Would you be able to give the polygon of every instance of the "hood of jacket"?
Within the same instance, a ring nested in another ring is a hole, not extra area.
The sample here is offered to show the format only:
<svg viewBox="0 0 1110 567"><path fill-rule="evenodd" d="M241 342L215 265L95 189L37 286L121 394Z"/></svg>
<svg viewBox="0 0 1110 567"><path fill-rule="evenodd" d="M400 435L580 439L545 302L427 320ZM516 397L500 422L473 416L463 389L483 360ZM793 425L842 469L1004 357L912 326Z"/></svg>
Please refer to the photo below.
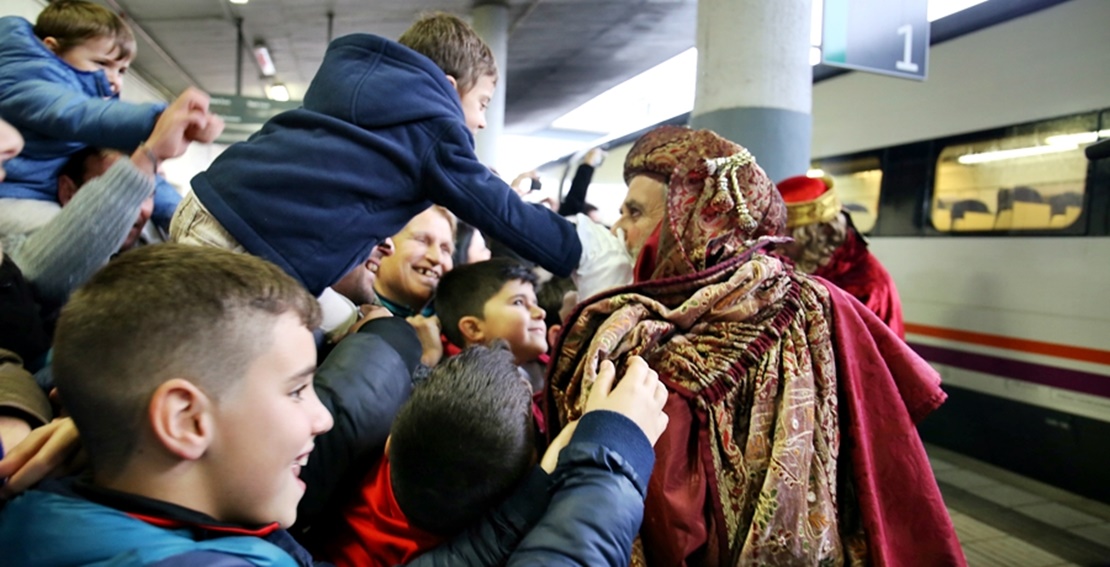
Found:
<svg viewBox="0 0 1110 567"><path fill-rule="evenodd" d="M309 86L304 98L304 109L335 117L365 129L376 129L442 118L464 120L459 96L444 72L425 56L398 43L371 34L352 34L336 39L330 44L321 67Z"/></svg>

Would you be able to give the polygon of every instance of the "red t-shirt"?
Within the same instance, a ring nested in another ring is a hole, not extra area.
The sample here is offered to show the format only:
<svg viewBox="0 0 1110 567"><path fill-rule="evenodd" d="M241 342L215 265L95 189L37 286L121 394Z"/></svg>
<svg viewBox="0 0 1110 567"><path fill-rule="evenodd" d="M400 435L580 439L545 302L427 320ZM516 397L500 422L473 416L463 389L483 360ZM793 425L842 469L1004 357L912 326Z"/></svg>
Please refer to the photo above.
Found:
<svg viewBox="0 0 1110 567"><path fill-rule="evenodd" d="M328 559L340 567L382 566L387 567L406 563L418 555L438 545L443 539L410 525L395 499L390 484L388 457L385 454L365 478L358 496L345 511L341 529L326 547Z"/></svg>

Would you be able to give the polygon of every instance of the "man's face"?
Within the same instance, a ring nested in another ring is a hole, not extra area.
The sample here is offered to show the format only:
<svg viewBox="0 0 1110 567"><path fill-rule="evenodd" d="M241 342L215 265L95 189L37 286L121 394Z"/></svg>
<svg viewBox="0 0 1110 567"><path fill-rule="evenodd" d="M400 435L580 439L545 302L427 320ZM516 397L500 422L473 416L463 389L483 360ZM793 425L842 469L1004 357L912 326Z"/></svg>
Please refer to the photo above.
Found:
<svg viewBox="0 0 1110 567"><path fill-rule="evenodd" d="M546 333L545 312L539 305L532 284L521 280L513 280L505 283L499 292L488 300L483 307L483 316L480 324L484 343L500 338L507 342L517 364L522 364L533 361L548 350Z"/></svg>
<svg viewBox="0 0 1110 567"><path fill-rule="evenodd" d="M427 210L413 218L393 239L396 247L395 253L382 259L374 287L380 296L418 311L430 301L441 277L453 267L454 236L450 224L441 212L433 208Z"/></svg>
<svg viewBox="0 0 1110 567"><path fill-rule="evenodd" d="M621 216L611 229L615 235L618 229L623 230L626 246L633 259L637 259L648 238L663 219L665 211L665 185L652 177L641 175L633 178L629 184L628 193L621 207Z"/></svg>
<svg viewBox="0 0 1110 567"><path fill-rule="evenodd" d="M496 86L496 75L482 75L477 81L473 87L465 93L459 93L467 128L474 134L486 127L486 121L485 114L489 104L493 97Z"/></svg>
<svg viewBox="0 0 1110 567"><path fill-rule="evenodd" d="M254 360L243 377L214 403L213 417L214 437L205 455L213 465L217 512L214 516L220 521L247 524L265 524L277 521L286 528L295 522L298 503L305 492L305 483L298 477L314 446L314 438L328 431L333 426L333 418L317 397L313 385L316 357L315 343L312 333L295 313L285 313L272 319L270 348Z"/></svg>
<svg viewBox="0 0 1110 567"><path fill-rule="evenodd" d="M375 246L367 260L354 268L338 282L331 286L335 291L346 297L357 305L371 304L375 303L374 284L383 259L393 254L395 249L392 238L387 238L382 242Z"/></svg>
<svg viewBox="0 0 1110 567"><path fill-rule="evenodd" d="M0 120L0 181L3 181L5 174L3 167L3 163L15 157L22 151L24 140L17 130L5 121Z"/></svg>
<svg viewBox="0 0 1110 567"><path fill-rule="evenodd" d="M114 37L102 36L89 39L57 55L73 68L82 71L93 72L103 70L110 84L114 94L120 94L123 78L129 68L131 57L119 58L120 50ZM47 42L48 47L52 44Z"/></svg>

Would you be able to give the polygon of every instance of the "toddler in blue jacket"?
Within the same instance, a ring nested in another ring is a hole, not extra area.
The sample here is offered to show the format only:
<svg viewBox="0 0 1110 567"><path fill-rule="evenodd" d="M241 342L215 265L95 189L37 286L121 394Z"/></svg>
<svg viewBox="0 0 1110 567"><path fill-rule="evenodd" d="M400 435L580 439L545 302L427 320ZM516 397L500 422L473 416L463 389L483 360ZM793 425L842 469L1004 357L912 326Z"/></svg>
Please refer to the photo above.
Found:
<svg viewBox="0 0 1110 567"><path fill-rule="evenodd" d="M45 7L33 25L19 16L0 17L0 115L20 131L26 142L23 153L6 164L7 177L0 185L0 234L27 233L41 227L61 209L56 199L58 173L71 155L86 146L119 149L130 153L148 137L166 104L160 103L134 104L118 100L121 85L134 54L135 41L129 26L116 14L102 6L83 0L58 0ZM181 197L161 176L156 186L153 220L166 229ZM200 135L194 138L209 143L213 136Z"/></svg>

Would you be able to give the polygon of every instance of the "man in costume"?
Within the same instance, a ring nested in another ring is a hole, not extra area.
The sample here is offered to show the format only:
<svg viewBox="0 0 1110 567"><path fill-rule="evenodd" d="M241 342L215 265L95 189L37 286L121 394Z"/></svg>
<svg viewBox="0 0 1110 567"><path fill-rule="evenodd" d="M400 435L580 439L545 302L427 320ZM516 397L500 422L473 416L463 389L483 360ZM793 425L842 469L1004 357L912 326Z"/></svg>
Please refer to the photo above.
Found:
<svg viewBox="0 0 1110 567"><path fill-rule="evenodd" d="M651 480L641 532L643 554L632 563L652 565L962 565L966 564L914 424L944 402L938 375L870 311L839 288L798 272L768 251L783 240L787 213L780 194L747 150L708 131L666 126L650 131L635 144L625 162L625 181L642 188L649 180L666 188L663 220L652 234L634 237L639 248L635 284L605 292L574 308L550 365L548 408L552 434L582 413L601 360L613 359L619 368L633 355L643 356L668 387L670 426L656 446L657 464Z"/></svg>
<svg viewBox="0 0 1110 567"><path fill-rule="evenodd" d="M824 278L846 291L868 307L900 337L905 338L900 300L893 279L875 256L869 252L866 241L853 224L850 215L843 209L830 177L795 176L779 182L778 187L786 204L787 212L786 229L794 241L783 246L783 252L795 262L795 270Z"/></svg>

